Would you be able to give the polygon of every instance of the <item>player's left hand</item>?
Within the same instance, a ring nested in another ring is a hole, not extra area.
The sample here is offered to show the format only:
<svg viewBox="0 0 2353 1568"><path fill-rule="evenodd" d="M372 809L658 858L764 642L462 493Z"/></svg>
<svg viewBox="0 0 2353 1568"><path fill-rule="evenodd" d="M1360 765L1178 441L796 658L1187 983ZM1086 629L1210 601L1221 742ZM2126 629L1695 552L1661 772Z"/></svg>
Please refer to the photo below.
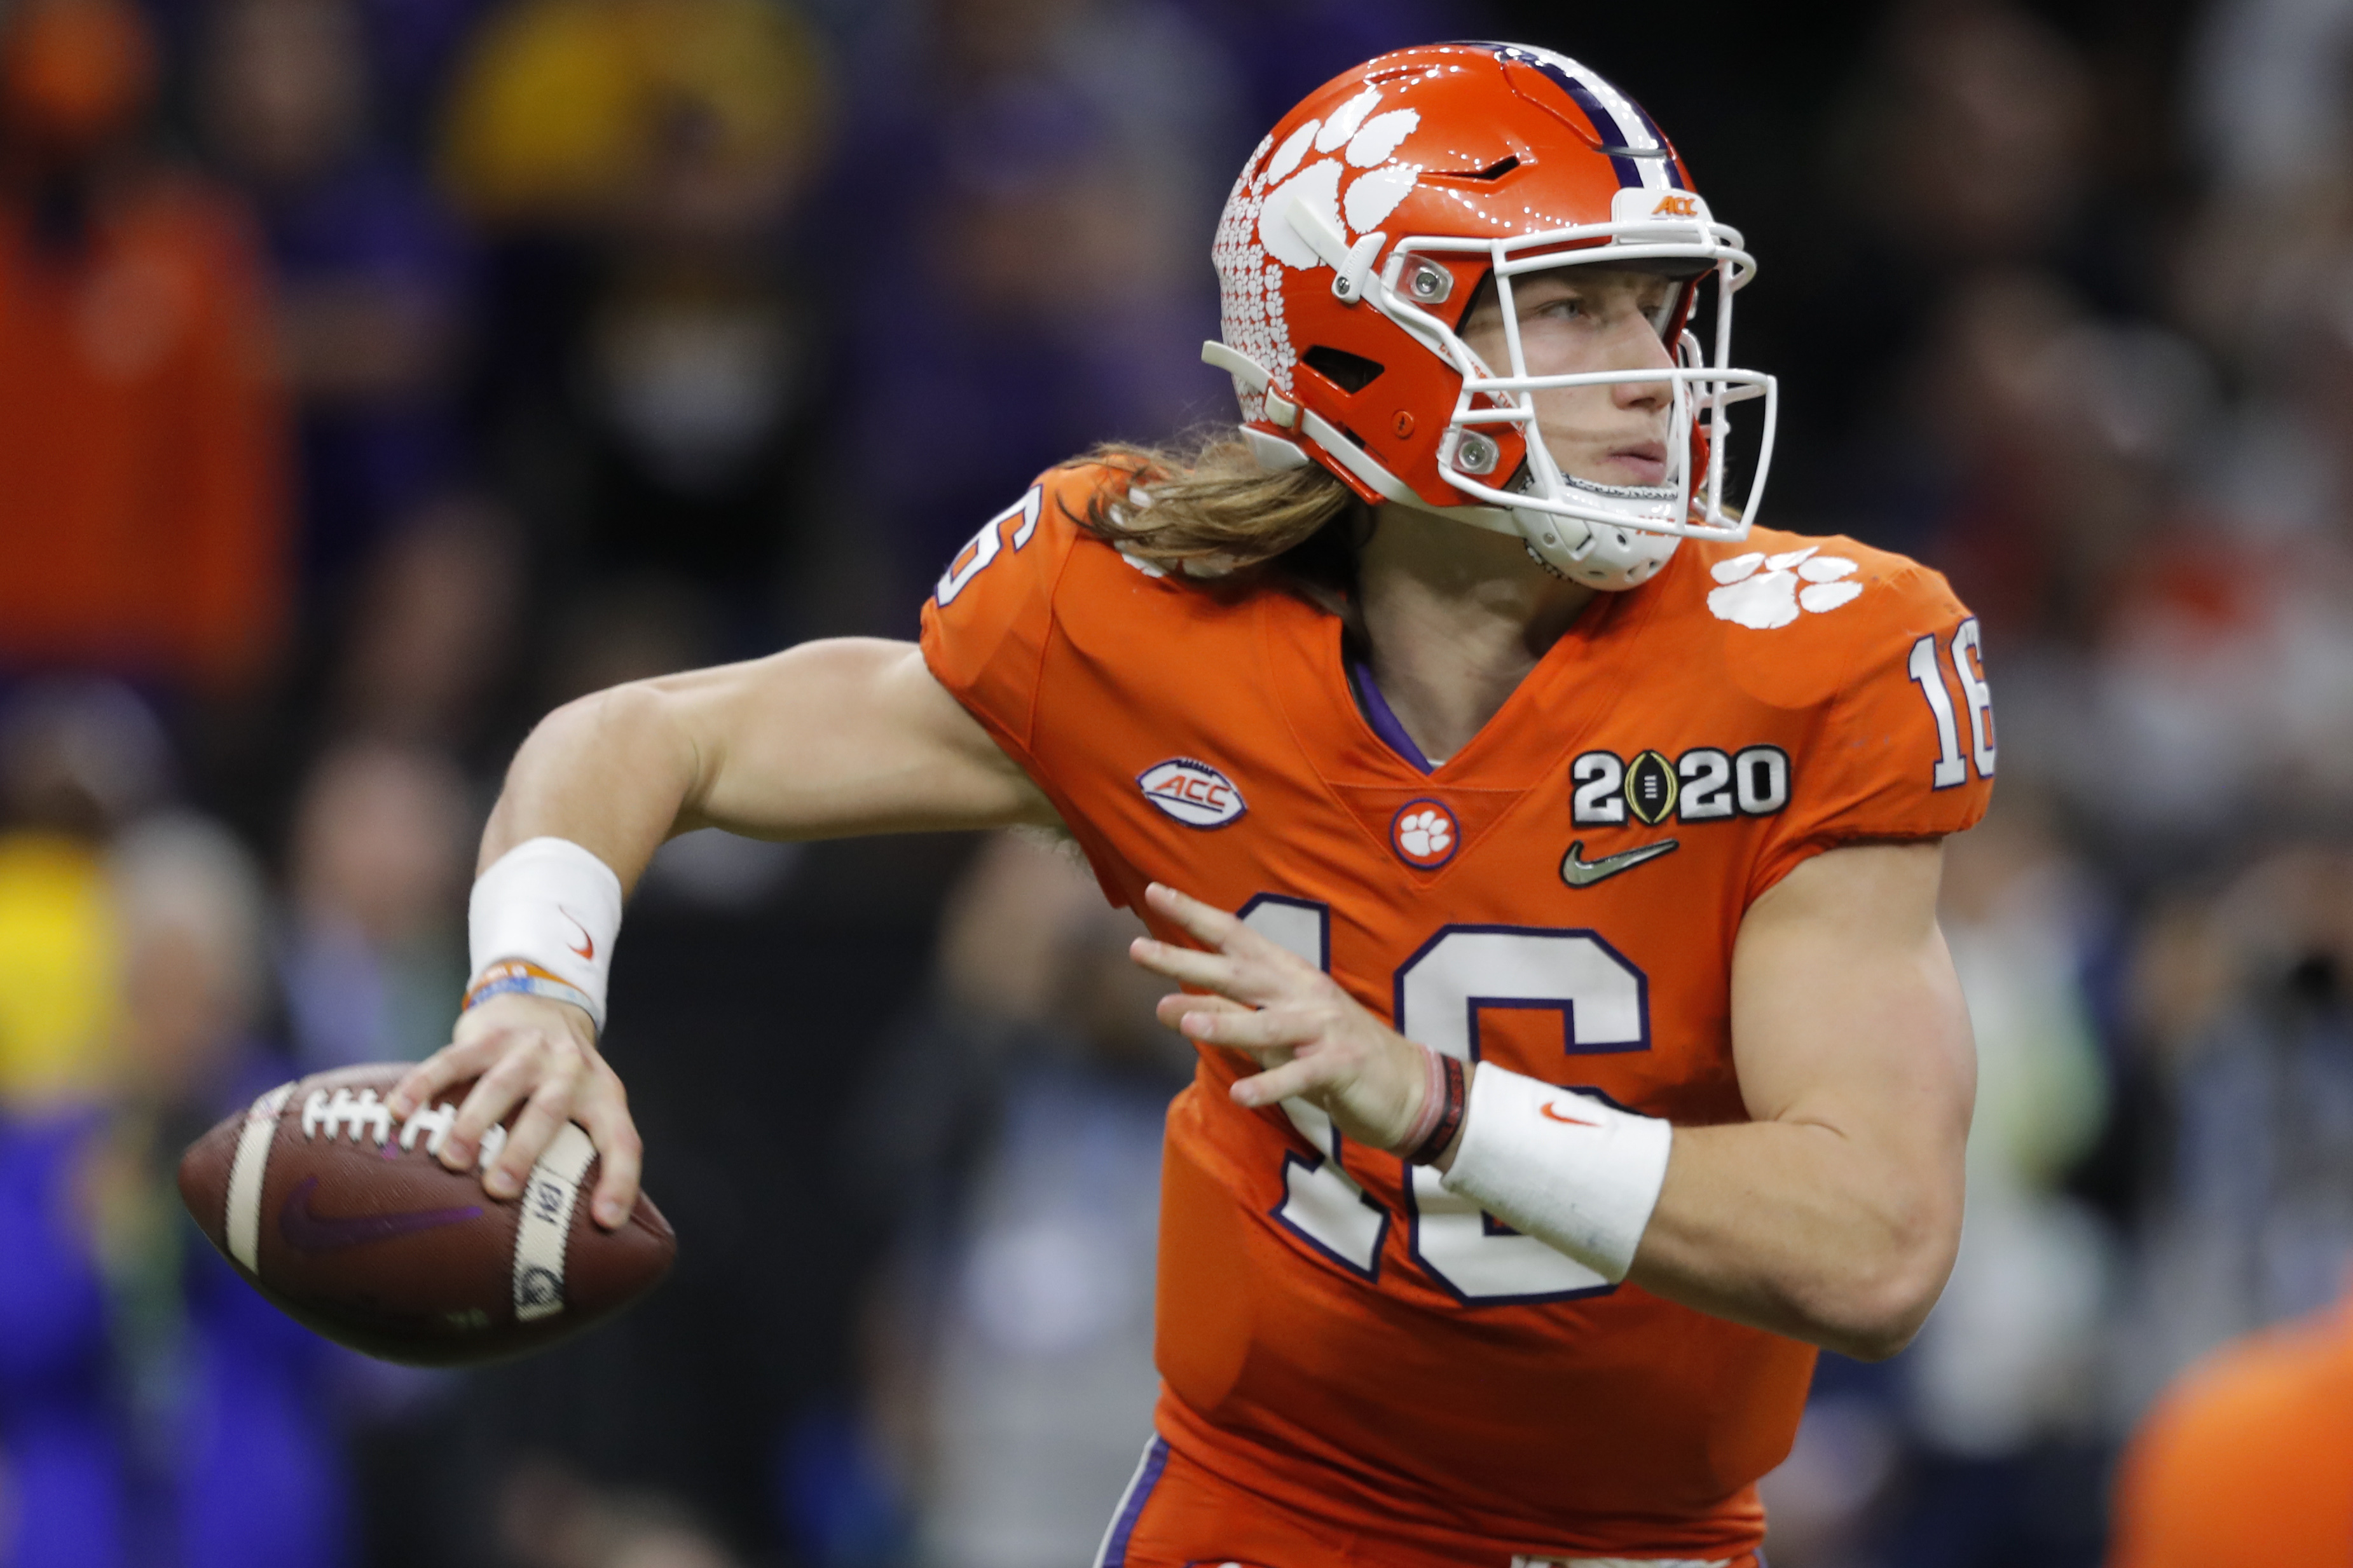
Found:
<svg viewBox="0 0 2353 1568"><path fill-rule="evenodd" d="M1264 1070L1234 1082L1230 1093L1234 1102L1255 1110L1297 1095L1328 1111L1344 1134L1373 1148L1393 1149L1416 1124L1428 1087L1424 1050L1389 1028L1326 975L1233 916L1157 882L1145 892L1150 910L1205 944L1207 952L1140 937L1132 945L1132 957L1143 967L1199 991L1170 994L1157 1005L1158 1020L1202 1044L1246 1051L1257 1058Z"/></svg>

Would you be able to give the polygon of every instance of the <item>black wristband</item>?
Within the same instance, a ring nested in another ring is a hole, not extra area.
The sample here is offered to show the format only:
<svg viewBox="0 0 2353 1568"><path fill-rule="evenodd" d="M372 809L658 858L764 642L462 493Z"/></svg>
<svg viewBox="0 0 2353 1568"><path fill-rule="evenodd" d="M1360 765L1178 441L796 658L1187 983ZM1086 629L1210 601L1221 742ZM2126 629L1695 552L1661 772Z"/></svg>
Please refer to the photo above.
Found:
<svg viewBox="0 0 2353 1568"><path fill-rule="evenodd" d="M1444 1084L1444 1105L1436 1125L1419 1145L1404 1156L1409 1164L1423 1165L1434 1163L1446 1151L1461 1128L1466 1110L1466 1078L1463 1061L1449 1055L1440 1058Z"/></svg>

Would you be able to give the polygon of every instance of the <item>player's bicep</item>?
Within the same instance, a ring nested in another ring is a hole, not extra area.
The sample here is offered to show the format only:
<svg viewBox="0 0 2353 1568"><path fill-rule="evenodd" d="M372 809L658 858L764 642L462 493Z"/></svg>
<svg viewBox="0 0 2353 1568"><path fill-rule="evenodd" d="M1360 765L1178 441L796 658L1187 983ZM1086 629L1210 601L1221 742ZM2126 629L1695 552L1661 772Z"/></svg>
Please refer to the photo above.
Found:
<svg viewBox="0 0 2353 1568"><path fill-rule="evenodd" d="M1749 909L1736 947L1731 1000L1735 1059L1744 1098L1753 1119L1820 1125L1885 1163L1891 1179L1918 1189L1903 1194L1958 1221L1961 1163L1976 1084L1974 1049L1960 987L1935 916L1942 848L1937 843L1880 843L1835 847L1802 861Z"/></svg>
<svg viewBox="0 0 2353 1568"><path fill-rule="evenodd" d="M870 637L810 642L760 660L655 681L696 749L697 784L680 826L713 826L760 837L816 838L875 833L1057 824L1051 804L932 674L915 645Z"/></svg>

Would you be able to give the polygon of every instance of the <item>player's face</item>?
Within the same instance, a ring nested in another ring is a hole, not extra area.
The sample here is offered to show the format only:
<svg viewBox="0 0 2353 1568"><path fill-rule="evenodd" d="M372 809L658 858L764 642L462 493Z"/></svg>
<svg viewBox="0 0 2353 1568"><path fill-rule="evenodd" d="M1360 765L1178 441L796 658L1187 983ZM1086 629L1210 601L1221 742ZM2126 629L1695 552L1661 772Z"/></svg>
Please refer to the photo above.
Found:
<svg viewBox="0 0 2353 1568"><path fill-rule="evenodd" d="M1662 331L1678 285L1666 279L1629 271L1575 266L1514 278L1513 294L1526 374L1542 375L1672 367ZM1668 430L1672 401L1670 383L1659 381L1545 389L1535 394L1538 420L1547 448L1564 473L1599 484L1653 487L1666 482ZM1463 340L1496 374L1511 374L1503 315L1494 292L1484 290L1459 330Z"/></svg>

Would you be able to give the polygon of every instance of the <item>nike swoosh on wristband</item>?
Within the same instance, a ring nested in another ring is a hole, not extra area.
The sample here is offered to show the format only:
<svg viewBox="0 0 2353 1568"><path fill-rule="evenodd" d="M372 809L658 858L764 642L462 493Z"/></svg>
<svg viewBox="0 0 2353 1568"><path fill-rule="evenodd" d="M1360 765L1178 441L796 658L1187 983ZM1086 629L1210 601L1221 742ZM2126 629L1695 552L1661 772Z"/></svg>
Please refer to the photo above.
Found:
<svg viewBox="0 0 2353 1568"><path fill-rule="evenodd" d="M457 1224L477 1217L483 1211L477 1205L341 1217L318 1215L311 1204L319 1179L313 1175L303 1179L289 1194L278 1215L280 1237L300 1252L313 1253L346 1248Z"/></svg>
<svg viewBox="0 0 2353 1568"><path fill-rule="evenodd" d="M586 960L593 960L595 956L595 944L593 935L587 932L584 924L559 906L557 910L580 931L585 945L566 944L569 949Z"/></svg>
<svg viewBox="0 0 2353 1568"><path fill-rule="evenodd" d="M1600 1124L1562 1114L1556 1109L1556 1102L1549 1102L1540 1108L1542 1116L1558 1122L1591 1128L1599 1128Z"/></svg>
<svg viewBox="0 0 2353 1568"><path fill-rule="evenodd" d="M1568 886L1579 888L1588 886L1675 850L1679 846L1679 840L1669 839L1638 847L1602 857L1590 862L1582 859L1582 839L1572 842L1560 866L1560 876Z"/></svg>

